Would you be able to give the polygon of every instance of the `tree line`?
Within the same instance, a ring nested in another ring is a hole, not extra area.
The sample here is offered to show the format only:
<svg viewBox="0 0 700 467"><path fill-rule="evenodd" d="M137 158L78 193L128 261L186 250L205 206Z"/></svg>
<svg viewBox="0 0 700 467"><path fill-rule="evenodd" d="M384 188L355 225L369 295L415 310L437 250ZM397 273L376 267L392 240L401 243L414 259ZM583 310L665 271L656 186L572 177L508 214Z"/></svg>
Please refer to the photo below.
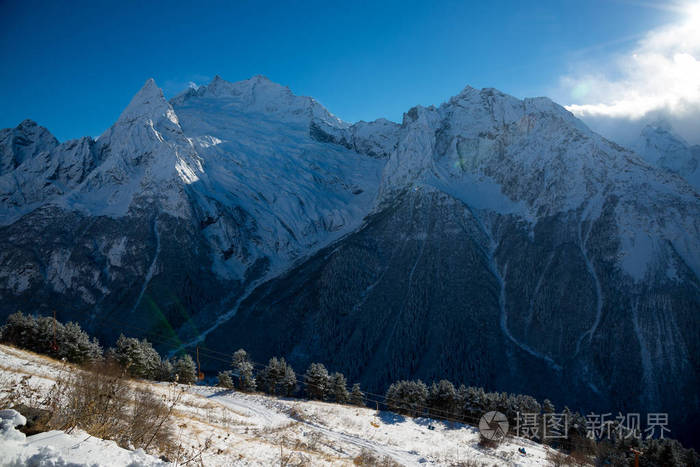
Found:
<svg viewBox="0 0 700 467"><path fill-rule="evenodd" d="M122 335L117 340L114 346L104 351L97 338L91 338L77 323L71 322L64 324L50 317L37 317L17 312L8 316L6 322L0 329L0 342L78 364L90 364L105 360L116 362L132 377L159 381L178 382L185 384L194 384L198 378L195 363L190 355L185 354L175 358L162 358L147 339L139 339Z"/></svg>
<svg viewBox="0 0 700 467"><path fill-rule="evenodd" d="M290 397L301 393L310 399L321 400L343 404L351 404L361 406L365 405L365 397L358 383L354 384L350 390L345 376L339 372L330 373L322 363L312 363L304 374L301 382L298 382L296 374L292 367L282 358L272 357L266 366L255 372L255 366L245 349L240 349L233 353L231 363L232 369L218 373L218 386L230 389L235 388L244 392L253 392L257 390L273 395L278 395ZM302 385L304 390L300 391Z"/></svg>
<svg viewBox="0 0 700 467"><path fill-rule="evenodd" d="M194 384L197 380L197 368L191 356L184 354L176 358L162 358L147 340L120 335L114 346L104 351L98 340L89 336L77 323L70 322L63 324L50 317L36 317L18 312L9 316L0 330L0 342L78 364L91 364L104 361L115 362L132 377L152 380ZM554 406L547 398L541 403L531 396L501 392L488 392L479 387L456 386L450 381L444 379L428 385L420 380L400 380L390 385L385 394L371 401L396 413L414 417L425 416L430 418L475 425L483 414L489 411L499 411L508 417L513 432L519 414L550 414L555 412ZM366 395L357 382L349 389L345 376L339 372L330 373L322 363L311 363L299 381L293 367L283 358L273 357L256 372L256 365L243 348L231 354L230 369L219 372L217 378L219 387L286 397L300 396L315 400L360 406L366 406ZM662 465L700 465L700 459L694 450L685 448L673 439L661 439L642 440L634 438L607 439L596 442L587 437L585 416L566 407L561 411L569 418L568 438L551 441L535 437L535 441L548 443L561 450L586 456L594 456L602 461L624 464L630 461L630 447L643 451L643 459L657 461Z"/></svg>

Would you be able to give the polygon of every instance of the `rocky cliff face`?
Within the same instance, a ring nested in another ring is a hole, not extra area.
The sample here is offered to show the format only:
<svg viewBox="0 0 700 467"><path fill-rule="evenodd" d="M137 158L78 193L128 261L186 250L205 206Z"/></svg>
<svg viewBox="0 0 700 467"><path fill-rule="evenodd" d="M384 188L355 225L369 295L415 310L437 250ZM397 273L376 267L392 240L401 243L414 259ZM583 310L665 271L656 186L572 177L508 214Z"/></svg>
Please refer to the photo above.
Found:
<svg viewBox="0 0 700 467"><path fill-rule="evenodd" d="M322 361L377 391L399 377L446 378L491 389L524 392L588 410L669 411L681 427L698 414L700 307L700 195L679 173L651 166L639 156L595 134L563 108L545 98L519 100L495 90L467 88L442 106L409 109L400 125L384 120L350 125L337 119L312 98L300 97L262 77L231 84L217 77L208 86L187 91L168 102L152 80L146 83L117 122L96 141L86 138L60 144L31 122L2 132L0 275L1 312L59 309L59 316L79 320L107 339L121 332L147 335L166 349L198 343L225 353L244 346L258 360L282 354L300 368L312 361Z"/></svg>

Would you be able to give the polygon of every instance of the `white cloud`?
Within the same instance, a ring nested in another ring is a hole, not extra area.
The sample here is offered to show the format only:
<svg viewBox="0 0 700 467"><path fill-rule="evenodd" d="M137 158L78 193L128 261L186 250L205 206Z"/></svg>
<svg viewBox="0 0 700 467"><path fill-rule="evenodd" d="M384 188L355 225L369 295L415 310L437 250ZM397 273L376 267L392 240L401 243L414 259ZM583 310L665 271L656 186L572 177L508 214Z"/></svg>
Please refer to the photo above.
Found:
<svg viewBox="0 0 700 467"><path fill-rule="evenodd" d="M606 63L580 63L573 68L579 71L563 77L560 84L566 94L566 100L574 103L565 107L590 124L593 128L604 133L614 133L631 126L637 127L644 121L661 118L669 120L676 130L692 142L700 142L700 0L684 5L679 20L672 24L650 31L625 54L610 58ZM621 135L607 134L612 137Z"/></svg>

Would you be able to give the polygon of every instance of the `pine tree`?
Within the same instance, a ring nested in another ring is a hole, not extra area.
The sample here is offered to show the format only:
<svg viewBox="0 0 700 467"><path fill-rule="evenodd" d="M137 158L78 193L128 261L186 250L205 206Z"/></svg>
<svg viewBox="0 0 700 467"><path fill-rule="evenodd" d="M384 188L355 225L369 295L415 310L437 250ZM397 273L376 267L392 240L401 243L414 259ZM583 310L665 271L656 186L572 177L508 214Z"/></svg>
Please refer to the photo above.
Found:
<svg viewBox="0 0 700 467"><path fill-rule="evenodd" d="M553 405L549 399L544 399L542 406L542 408L543 412L548 414L555 413L555 406Z"/></svg>
<svg viewBox="0 0 700 467"><path fill-rule="evenodd" d="M365 405L365 398L364 394L361 390L359 383L355 383L352 388L350 395L350 403L354 405L364 407Z"/></svg>
<svg viewBox="0 0 700 467"><path fill-rule="evenodd" d="M144 339L139 341L137 338L127 338L122 334L118 339L113 349L110 349L110 356L122 365L129 373L132 377L154 379L161 364L160 356L155 350L149 342Z"/></svg>
<svg viewBox="0 0 700 467"><path fill-rule="evenodd" d="M349 393L347 389L347 383L346 379L342 373L336 372L329 376L328 393L332 397L334 401L338 403L343 404L347 403L349 399Z"/></svg>
<svg viewBox="0 0 700 467"><path fill-rule="evenodd" d="M18 347L33 350L38 347L37 343L38 328L36 320L32 316L23 314L21 310L8 316L5 323L0 330L0 338L2 342L14 345Z"/></svg>
<svg viewBox="0 0 700 467"><path fill-rule="evenodd" d="M311 399L324 400L328 392L329 378L327 370L323 364L319 363L311 363L304 376L304 381L307 393Z"/></svg>
<svg viewBox="0 0 700 467"><path fill-rule="evenodd" d="M478 420L487 411L489 403L486 394L482 388L472 387L471 386L466 389L466 394L463 409L463 415L465 419L473 423Z"/></svg>
<svg viewBox="0 0 700 467"><path fill-rule="evenodd" d="M259 372L257 379L261 389L269 394L276 394L281 386L285 377L286 363L283 359L279 359L276 357L272 357L265 368Z"/></svg>
<svg viewBox="0 0 700 467"><path fill-rule="evenodd" d="M282 362L284 365L284 375L282 380L281 385L284 395L288 397L292 395L296 392L297 382L296 375L294 371L290 365L286 364L283 358Z"/></svg>
<svg viewBox="0 0 700 467"><path fill-rule="evenodd" d="M217 376L218 381L217 386L227 389L230 389L234 387L233 381L231 377L231 371L220 371Z"/></svg>
<svg viewBox="0 0 700 467"><path fill-rule="evenodd" d="M398 413L403 413L412 416L416 416L422 413L428 396L428 389L424 383L420 380L412 381L404 381L394 382L389 388L386 394L385 398L390 409Z"/></svg>
<svg viewBox="0 0 700 467"><path fill-rule="evenodd" d="M468 391L467 387L462 383L458 388L456 397L457 399L457 406L455 410L455 413L459 419L469 422L471 418L466 409L466 403L468 395Z"/></svg>
<svg viewBox="0 0 700 467"><path fill-rule="evenodd" d="M194 361L190 355L186 354L176 361L174 365L174 372L176 376L178 382L184 384L192 384L196 382L197 378L197 374L196 367Z"/></svg>
<svg viewBox="0 0 700 467"><path fill-rule="evenodd" d="M60 344L57 352L59 357L75 363L83 363L95 361L102 358L102 348L96 338L90 339L89 335L83 331L77 323L69 322L63 325L59 336L56 340L60 339Z"/></svg>
<svg viewBox="0 0 700 467"><path fill-rule="evenodd" d="M64 325L50 317L41 317L37 318L18 312L8 316L5 324L0 329L0 341L57 358L62 358L75 363L85 363L101 359L103 351L96 338L90 339L89 335L83 331L77 323L70 322Z"/></svg>
<svg viewBox="0 0 700 467"><path fill-rule="evenodd" d="M237 376L237 383L239 390L247 392L253 392L256 388L256 381L253 374L254 367L247 353L244 349L240 349L233 353L232 362L232 366L234 371Z"/></svg>
<svg viewBox="0 0 700 467"><path fill-rule="evenodd" d="M453 384L447 380L440 380L437 384L433 382L430 388L428 397L426 403L430 410L430 416L437 418L451 418L455 416L454 413L458 404L457 392L456 391Z"/></svg>
<svg viewBox="0 0 700 467"><path fill-rule="evenodd" d="M174 370L173 363L170 359L162 359L160 365L156 371L155 378L157 381L161 381L170 382L174 380Z"/></svg>

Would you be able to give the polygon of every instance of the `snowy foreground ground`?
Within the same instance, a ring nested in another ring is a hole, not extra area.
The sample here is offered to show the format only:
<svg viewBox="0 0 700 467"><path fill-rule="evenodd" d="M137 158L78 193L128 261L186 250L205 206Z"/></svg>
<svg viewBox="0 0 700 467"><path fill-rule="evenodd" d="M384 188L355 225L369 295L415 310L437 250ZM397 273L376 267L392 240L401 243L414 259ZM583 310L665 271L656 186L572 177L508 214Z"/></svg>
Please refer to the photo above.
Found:
<svg viewBox="0 0 700 467"><path fill-rule="evenodd" d="M547 459L550 448L517 438L505 442L495 449L479 447L479 433L468 425L434 422L435 430L428 430L430 419L405 417L386 412L320 402L288 400L221 390L213 387L189 386L176 409L178 437L195 450L209 440L211 446L202 453L201 460L204 465L353 465L353 459L364 450L379 459L387 457L403 465L511 465L515 466L552 465ZM0 434L0 465L27 465L34 455L34 465L167 465L159 459L139 451L130 451L119 447L113 442L94 438L83 432L66 433L54 431L26 437L5 421ZM76 371L71 367L31 353L0 345L0 389L13 379L29 375L28 384L40 392L49 391L61 371ZM164 394L172 389L171 385L151 384L153 390ZM519 447L525 447L527 455L522 457L517 451Z"/></svg>
<svg viewBox="0 0 700 467"><path fill-rule="evenodd" d="M23 466L62 466L87 465L144 466L168 465L155 457L149 455L140 450L132 451L121 448L112 441L103 440L92 437L81 431L77 430L70 434L59 431L50 431L27 437L13 427L18 424L24 424L25 418L13 410L0 410L0 465Z"/></svg>

